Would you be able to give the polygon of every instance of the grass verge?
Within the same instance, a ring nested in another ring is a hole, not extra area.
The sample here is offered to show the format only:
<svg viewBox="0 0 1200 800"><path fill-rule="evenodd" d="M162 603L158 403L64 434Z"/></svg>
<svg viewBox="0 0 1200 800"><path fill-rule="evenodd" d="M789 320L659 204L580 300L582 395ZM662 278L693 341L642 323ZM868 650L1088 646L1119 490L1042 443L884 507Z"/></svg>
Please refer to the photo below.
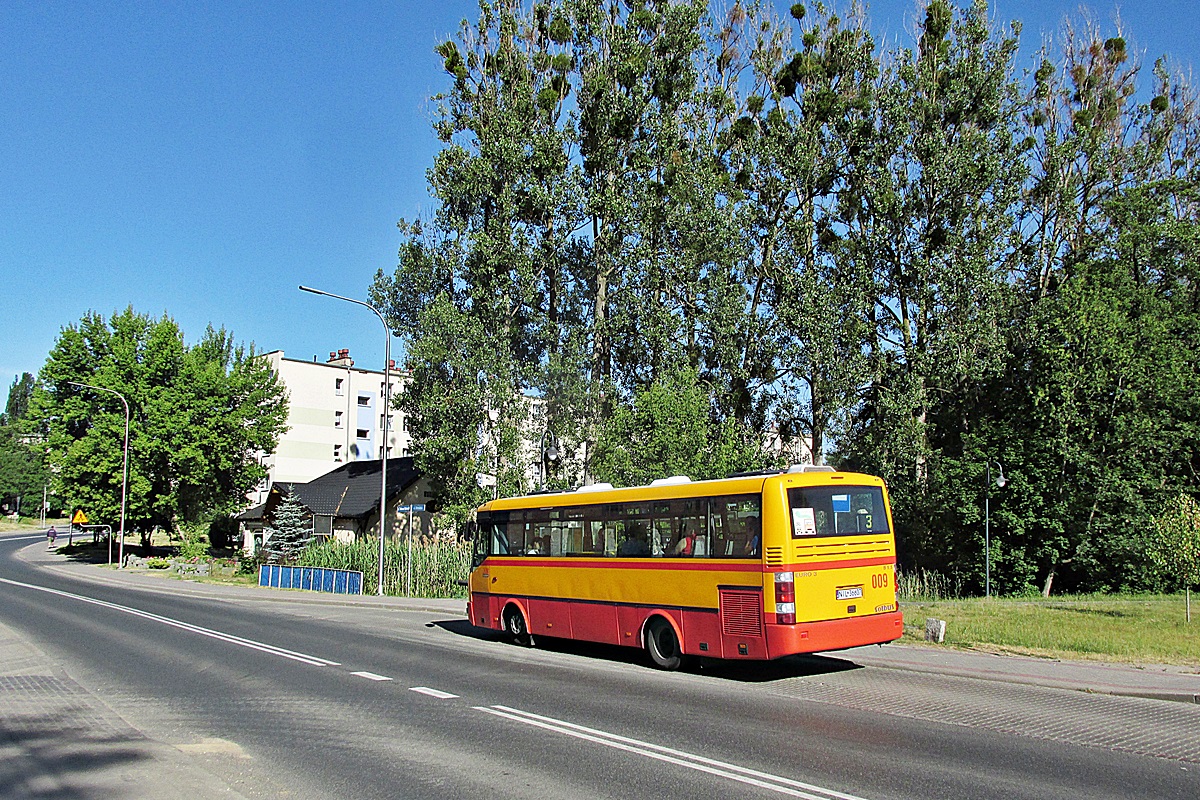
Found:
<svg viewBox="0 0 1200 800"><path fill-rule="evenodd" d="M925 619L930 617L947 620L945 645L961 648L1062 659L1185 665L1200 668L1200 619L1194 609L1192 624L1186 623L1183 594L1173 595L1080 596L1046 599L981 599L914 601L902 603L907 628L901 641L923 643Z"/></svg>

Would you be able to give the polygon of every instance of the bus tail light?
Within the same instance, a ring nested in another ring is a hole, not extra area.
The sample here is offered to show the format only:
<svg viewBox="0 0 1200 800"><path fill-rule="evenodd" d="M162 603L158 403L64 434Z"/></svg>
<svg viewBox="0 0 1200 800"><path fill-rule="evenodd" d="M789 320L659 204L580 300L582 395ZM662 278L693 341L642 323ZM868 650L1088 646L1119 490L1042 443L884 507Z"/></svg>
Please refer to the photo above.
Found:
<svg viewBox="0 0 1200 800"><path fill-rule="evenodd" d="M793 572L779 572L774 574L774 587L777 624L796 624L795 598L794 577Z"/></svg>

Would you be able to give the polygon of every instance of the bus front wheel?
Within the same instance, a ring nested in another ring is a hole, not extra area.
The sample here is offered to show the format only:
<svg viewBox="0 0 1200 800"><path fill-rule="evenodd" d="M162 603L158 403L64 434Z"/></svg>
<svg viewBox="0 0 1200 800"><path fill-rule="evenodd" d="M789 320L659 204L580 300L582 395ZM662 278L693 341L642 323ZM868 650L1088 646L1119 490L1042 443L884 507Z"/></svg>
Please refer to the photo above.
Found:
<svg viewBox="0 0 1200 800"><path fill-rule="evenodd" d="M663 670L676 670L681 666L683 659L681 648L672 626L660 617L655 617L647 623L645 638L645 646L654 665Z"/></svg>
<svg viewBox="0 0 1200 800"><path fill-rule="evenodd" d="M534 643L532 635L528 632L523 614L518 608L511 606L507 609L505 616L505 630L513 641L517 644L526 647L531 647Z"/></svg>

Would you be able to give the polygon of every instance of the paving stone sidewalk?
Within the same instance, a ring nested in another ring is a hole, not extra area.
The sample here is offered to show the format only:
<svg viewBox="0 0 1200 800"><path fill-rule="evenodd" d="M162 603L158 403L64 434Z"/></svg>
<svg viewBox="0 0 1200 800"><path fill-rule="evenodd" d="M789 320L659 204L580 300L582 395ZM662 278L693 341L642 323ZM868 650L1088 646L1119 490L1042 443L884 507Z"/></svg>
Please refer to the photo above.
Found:
<svg viewBox="0 0 1200 800"><path fill-rule="evenodd" d="M165 800L197 800L201 798L243 798L222 780L202 768L198 757L170 744L150 739L129 725L120 715L69 677L48 656L29 642L20 632L0 623L0 793L4 798L161 798Z"/></svg>

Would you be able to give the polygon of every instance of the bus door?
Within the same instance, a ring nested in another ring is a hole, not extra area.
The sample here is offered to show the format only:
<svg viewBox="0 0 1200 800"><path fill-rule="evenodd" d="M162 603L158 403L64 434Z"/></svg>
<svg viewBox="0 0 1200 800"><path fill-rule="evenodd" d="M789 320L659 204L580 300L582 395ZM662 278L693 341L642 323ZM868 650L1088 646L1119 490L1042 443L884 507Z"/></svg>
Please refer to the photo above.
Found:
<svg viewBox="0 0 1200 800"><path fill-rule="evenodd" d="M753 565L753 569L734 572L718 586L719 612L721 631L721 656L729 659L746 658L763 659L767 657L763 576L761 564L761 528L762 504L760 495L735 495L712 498L709 509L710 534L718 557L744 560L746 566Z"/></svg>
<svg viewBox="0 0 1200 800"><path fill-rule="evenodd" d="M473 542L472 569L468 582L469 586L468 614L471 622L477 626L498 628L500 609L494 607L494 600L491 596L492 576L488 556L508 556L510 548L507 529L509 512L481 512L478 516Z"/></svg>

